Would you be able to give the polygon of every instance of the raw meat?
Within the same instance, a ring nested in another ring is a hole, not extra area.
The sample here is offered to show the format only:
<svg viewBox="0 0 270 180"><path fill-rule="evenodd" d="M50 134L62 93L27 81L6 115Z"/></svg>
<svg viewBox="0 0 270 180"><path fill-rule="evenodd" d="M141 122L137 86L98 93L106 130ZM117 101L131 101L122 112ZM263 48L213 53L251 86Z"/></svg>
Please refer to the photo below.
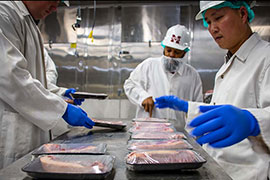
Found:
<svg viewBox="0 0 270 180"><path fill-rule="evenodd" d="M95 146L87 145L75 147L71 147L67 144L44 144L43 147L43 151L46 153L59 153L63 152L76 153L91 152L93 152L98 148Z"/></svg>
<svg viewBox="0 0 270 180"><path fill-rule="evenodd" d="M63 159L59 159L54 156L50 155L46 156L40 157L40 161L44 170L48 172L61 173L88 173L99 174L107 172L106 167L103 163L96 161L92 162L84 161L74 161L70 162Z"/></svg>
<svg viewBox="0 0 270 180"><path fill-rule="evenodd" d="M130 150L147 149L177 149L191 148L191 144L190 146L185 140L156 140L154 141L134 141L129 144L128 149Z"/></svg>
<svg viewBox="0 0 270 180"><path fill-rule="evenodd" d="M129 129L129 132L175 132L175 130L171 127L133 127Z"/></svg>
<svg viewBox="0 0 270 180"><path fill-rule="evenodd" d="M127 163L130 164L161 164L180 163L188 163L197 162L196 157L196 156L193 151L189 150L177 150L179 151L173 150L164 150L160 151L153 151L135 152L131 152L127 157Z"/></svg>
<svg viewBox="0 0 270 180"><path fill-rule="evenodd" d="M181 139L185 138L184 134L182 133L176 133L178 132L172 133L156 132L140 132L132 134L131 138L134 139Z"/></svg>

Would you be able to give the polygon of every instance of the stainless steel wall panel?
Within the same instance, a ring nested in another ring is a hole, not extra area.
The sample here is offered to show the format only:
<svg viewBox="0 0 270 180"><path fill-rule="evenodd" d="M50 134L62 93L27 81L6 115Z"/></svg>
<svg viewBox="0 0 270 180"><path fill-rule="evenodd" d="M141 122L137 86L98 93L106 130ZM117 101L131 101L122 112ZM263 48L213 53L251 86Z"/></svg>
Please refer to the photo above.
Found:
<svg viewBox="0 0 270 180"><path fill-rule="evenodd" d="M134 116L135 106L128 106L126 97L123 91L123 83L127 79L134 68L141 62L149 57L157 57L162 55L163 49L160 44L164 37L168 28L173 25L178 24L184 24L189 30L192 37L191 46L191 50L186 56L184 61L190 64L197 69L202 79L204 92L213 88L215 75L217 71L223 63L223 58L227 51L219 48L212 38L207 29L203 26L202 21L194 21L195 16L199 10L199 1L108 1L97 1L96 17L96 21L94 29L94 42L88 36L92 28L94 14L93 1L71 1L71 7L60 7L58 11L52 14L40 22L40 28L43 35L46 46L57 67L59 76L58 81L59 86L78 88L81 91L107 93L111 99L104 101L94 101L94 106L92 101L86 101L86 106L90 105L93 111L100 108L102 106L106 107L104 111L108 114L109 110L107 108L112 105L117 108L124 109L122 106L129 107L133 112L126 110L122 112L120 110L115 114L111 111L111 116L119 116L124 117ZM260 34L264 40L270 41L270 14L269 12L270 2L257 0L257 6L254 7L255 14L255 18L251 25L252 29ZM74 31L71 26L76 22L76 18L77 8L81 8L81 27ZM77 43L77 48L71 48L70 43ZM106 116L104 113L99 116Z"/></svg>

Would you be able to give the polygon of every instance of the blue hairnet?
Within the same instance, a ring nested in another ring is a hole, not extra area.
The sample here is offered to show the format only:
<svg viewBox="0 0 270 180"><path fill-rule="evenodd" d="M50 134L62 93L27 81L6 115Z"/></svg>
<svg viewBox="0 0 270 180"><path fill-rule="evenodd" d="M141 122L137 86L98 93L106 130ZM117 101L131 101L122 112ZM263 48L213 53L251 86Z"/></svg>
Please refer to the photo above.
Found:
<svg viewBox="0 0 270 180"><path fill-rule="evenodd" d="M191 50L189 48L185 48L184 50L185 52L189 52ZM161 41L161 45L164 49L166 47L163 43L163 41Z"/></svg>
<svg viewBox="0 0 270 180"><path fill-rule="evenodd" d="M229 7L233 9L238 9L242 6L244 6L247 10L248 14L248 18L249 24L253 20L255 16L254 12L250 7L245 1L232 1L234 2L228 1L226 1L222 3L211 8L218 9L225 7ZM208 23L206 22L205 17L206 10L202 13L203 19L203 23L204 27L208 27Z"/></svg>

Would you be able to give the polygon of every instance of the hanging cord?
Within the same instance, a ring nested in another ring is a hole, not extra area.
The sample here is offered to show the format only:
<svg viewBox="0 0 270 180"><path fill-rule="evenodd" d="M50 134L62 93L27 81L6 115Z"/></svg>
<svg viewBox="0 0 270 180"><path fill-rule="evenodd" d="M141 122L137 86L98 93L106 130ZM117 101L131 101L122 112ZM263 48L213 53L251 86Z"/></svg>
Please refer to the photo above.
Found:
<svg viewBox="0 0 270 180"><path fill-rule="evenodd" d="M96 0L94 0L94 8L93 21L92 28L90 33L88 37L89 38L93 39L91 40L93 43L94 38L93 37L93 30L95 25L96 17Z"/></svg>

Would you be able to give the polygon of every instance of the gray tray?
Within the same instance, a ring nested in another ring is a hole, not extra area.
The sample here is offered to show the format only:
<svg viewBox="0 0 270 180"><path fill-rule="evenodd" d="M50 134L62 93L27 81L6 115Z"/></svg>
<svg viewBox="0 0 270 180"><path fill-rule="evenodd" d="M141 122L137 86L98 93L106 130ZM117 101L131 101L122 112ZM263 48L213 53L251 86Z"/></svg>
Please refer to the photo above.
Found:
<svg viewBox="0 0 270 180"><path fill-rule="evenodd" d="M95 123L95 125L93 126L106 127L116 129L120 129L118 130L124 129L127 125L125 122L124 124L121 120L121 123L117 123L117 121L113 121L101 120L93 119L92 117L92 119Z"/></svg>
<svg viewBox="0 0 270 180"><path fill-rule="evenodd" d="M99 93L95 93L81 92L76 92L72 94L70 94L73 98L80 99L106 99L108 96L108 94Z"/></svg>
<svg viewBox="0 0 270 180"><path fill-rule="evenodd" d="M157 163L139 164L133 163L135 164L133 164L126 162L127 169L133 171L161 171L172 170L191 169L195 169L200 168L205 162L206 164L206 160L193 150L188 150L193 152L196 158L196 162L190 162L172 163ZM185 150L179 150L182 151L187 151Z"/></svg>
<svg viewBox="0 0 270 180"><path fill-rule="evenodd" d="M107 167L107 168L106 172L102 173L96 173L78 172L74 173L68 172L49 172L45 170L42 166L40 159L40 157L44 156L40 156L36 158L31 162L22 168L22 171L26 172L28 175L34 178L51 179L106 179L112 173L114 161L115 158L113 156L105 155L54 155L55 157L60 158L66 158L70 160L90 161L91 162L98 161L104 163Z"/></svg>

